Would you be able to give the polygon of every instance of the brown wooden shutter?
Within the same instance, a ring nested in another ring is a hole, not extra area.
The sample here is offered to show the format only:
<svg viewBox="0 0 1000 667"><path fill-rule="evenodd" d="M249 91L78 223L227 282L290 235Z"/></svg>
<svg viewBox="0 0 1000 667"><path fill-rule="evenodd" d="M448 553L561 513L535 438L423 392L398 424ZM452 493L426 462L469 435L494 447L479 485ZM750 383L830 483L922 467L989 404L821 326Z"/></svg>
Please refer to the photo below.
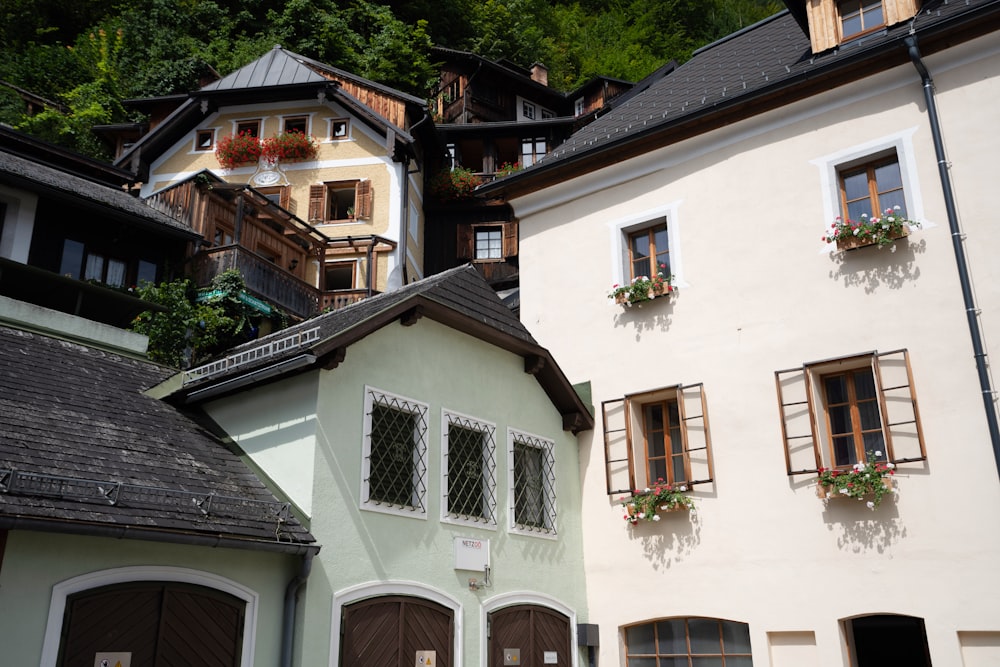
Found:
<svg viewBox="0 0 1000 667"><path fill-rule="evenodd" d="M890 26L909 19L916 15L918 11L918 0L884 0L883 4L885 12L885 17L886 25Z"/></svg>
<svg viewBox="0 0 1000 667"><path fill-rule="evenodd" d="M355 211L357 219L369 219L372 214L372 192L370 180L362 180L357 183L355 194Z"/></svg>
<svg viewBox="0 0 1000 667"><path fill-rule="evenodd" d="M711 443L707 407L702 383L677 387L677 399L679 416L681 421L681 430L688 485L712 482L714 478L714 468L711 449Z"/></svg>
<svg viewBox="0 0 1000 667"><path fill-rule="evenodd" d="M819 53L835 46L839 43L838 16L836 6L836 0L808 0L807 7L807 13L811 43L813 53Z"/></svg>
<svg viewBox="0 0 1000 667"><path fill-rule="evenodd" d="M815 409L809 375L805 367L774 372L779 404L782 439L784 444L787 474L791 475L816 473L822 464L819 442L817 435Z"/></svg>
<svg viewBox="0 0 1000 667"><path fill-rule="evenodd" d="M456 231L457 239L456 244L456 251L459 259L469 260L474 257L474 231L472 226L465 224L458 224Z"/></svg>
<svg viewBox="0 0 1000 667"><path fill-rule="evenodd" d="M926 453L908 353L906 349L876 354L873 358L873 368L877 386L888 460L894 463L902 463L926 460Z"/></svg>
<svg viewBox="0 0 1000 667"><path fill-rule="evenodd" d="M636 485L630 431L630 422L628 412L629 404L625 398L602 401L602 422L605 452L607 495L619 494L631 494Z"/></svg>
<svg viewBox="0 0 1000 667"><path fill-rule="evenodd" d="M308 216L310 222L323 222L325 218L326 185L311 185L309 193L309 211Z"/></svg>
<svg viewBox="0 0 1000 667"><path fill-rule="evenodd" d="M503 233L503 244L502 253L504 258L514 257L518 255L518 224L515 220L504 224Z"/></svg>

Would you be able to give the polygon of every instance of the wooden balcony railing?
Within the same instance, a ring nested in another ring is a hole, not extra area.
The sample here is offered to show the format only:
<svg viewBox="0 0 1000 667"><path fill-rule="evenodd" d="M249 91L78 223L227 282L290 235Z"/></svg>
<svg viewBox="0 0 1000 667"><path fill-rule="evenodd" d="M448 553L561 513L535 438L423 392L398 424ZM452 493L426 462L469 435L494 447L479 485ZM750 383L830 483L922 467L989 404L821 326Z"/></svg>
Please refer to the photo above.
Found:
<svg viewBox="0 0 1000 667"><path fill-rule="evenodd" d="M192 278L200 288L209 285L214 277L227 270L236 269L242 275L248 292L285 310L294 317L307 318L319 312L320 291L282 268L243 248L231 245L203 250L192 259L193 274Z"/></svg>
<svg viewBox="0 0 1000 667"><path fill-rule="evenodd" d="M362 300L378 292L361 289L320 291L276 265L245 249L237 246L223 246L202 251L192 259L192 279L198 287L208 286L214 277L229 269L238 269L242 275L248 292L285 310L294 317L303 319L311 317L324 310L335 310Z"/></svg>

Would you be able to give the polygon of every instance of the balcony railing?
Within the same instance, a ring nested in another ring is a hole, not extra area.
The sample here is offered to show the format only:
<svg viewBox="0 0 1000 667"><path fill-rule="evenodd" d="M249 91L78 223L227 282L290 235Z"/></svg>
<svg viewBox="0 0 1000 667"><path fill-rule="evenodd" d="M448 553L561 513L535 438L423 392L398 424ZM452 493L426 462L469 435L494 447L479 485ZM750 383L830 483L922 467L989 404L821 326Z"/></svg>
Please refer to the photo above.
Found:
<svg viewBox="0 0 1000 667"><path fill-rule="evenodd" d="M365 299L369 296L368 290L364 289L358 290L340 290L323 292L321 296L321 306L323 310L336 310ZM373 291L372 295L379 293Z"/></svg>
<svg viewBox="0 0 1000 667"><path fill-rule="evenodd" d="M236 246L223 246L202 251L193 258L193 279L198 287L208 286L214 278L226 270L237 269L243 277L247 291L287 311L295 317L304 318L310 317L319 311L320 293L317 289L276 265L243 248Z"/></svg>

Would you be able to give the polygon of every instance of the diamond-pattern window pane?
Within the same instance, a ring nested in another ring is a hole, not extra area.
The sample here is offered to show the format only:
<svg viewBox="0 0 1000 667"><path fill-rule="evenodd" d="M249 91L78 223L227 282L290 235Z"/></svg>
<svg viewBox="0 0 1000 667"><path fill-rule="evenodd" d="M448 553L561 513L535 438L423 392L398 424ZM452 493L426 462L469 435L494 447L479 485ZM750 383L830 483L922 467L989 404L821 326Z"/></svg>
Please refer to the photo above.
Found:
<svg viewBox="0 0 1000 667"><path fill-rule="evenodd" d="M511 473L513 481L513 514L515 527L526 530L547 533L556 533L554 458L552 454L552 443L538 438L521 434L515 434L513 444L513 469Z"/></svg>
<svg viewBox="0 0 1000 667"><path fill-rule="evenodd" d="M424 407L393 396L371 392L369 475L367 480L368 502L425 511L427 455L426 436L427 430L426 411Z"/></svg>
<svg viewBox="0 0 1000 667"><path fill-rule="evenodd" d="M447 479L446 512L448 517L461 518L495 524L495 476L496 458L495 429L490 425L454 415L448 414L448 437L446 451Z"/></svg>

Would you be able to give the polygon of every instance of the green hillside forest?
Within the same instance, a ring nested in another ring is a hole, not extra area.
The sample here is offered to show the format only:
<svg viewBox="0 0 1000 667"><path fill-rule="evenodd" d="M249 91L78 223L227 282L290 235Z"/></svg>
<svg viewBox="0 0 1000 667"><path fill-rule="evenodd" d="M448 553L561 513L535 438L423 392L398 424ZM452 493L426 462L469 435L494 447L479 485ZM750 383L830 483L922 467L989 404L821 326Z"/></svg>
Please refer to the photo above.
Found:
<svg viewBox="0 0 1000 667"><path fill-rule="evenodd" d="M122 104L127 99L185 93L210 77L227 74L279 44L292 51L417 95L427 97L437 77L432 45L470 51L492 59L505 58L524 67L539 61L549 67L549 85L568 91L597 74L636 81L671 59L683 62L697 48L783 9L778 0L583 0L551 3L544 0L410 0L378 4L365 0L338 2L329 0L3 0L0 11L0 122L38 137L96 157L109 157L89 128L98 125L140 120ZM51 102L43 112L28 116L24 91Z"/></svg>

